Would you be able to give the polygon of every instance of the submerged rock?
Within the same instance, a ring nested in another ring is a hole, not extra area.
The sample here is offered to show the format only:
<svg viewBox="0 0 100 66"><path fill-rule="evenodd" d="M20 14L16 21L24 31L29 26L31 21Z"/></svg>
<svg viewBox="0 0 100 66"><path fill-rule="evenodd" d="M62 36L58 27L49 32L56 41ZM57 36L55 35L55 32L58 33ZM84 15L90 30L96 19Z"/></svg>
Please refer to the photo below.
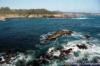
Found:
<svg viewBox="0 0 100 66"><path fill-rule="evenodd" d="M85 38L88 39L92 36L89 35L84 35Z"/></svg>

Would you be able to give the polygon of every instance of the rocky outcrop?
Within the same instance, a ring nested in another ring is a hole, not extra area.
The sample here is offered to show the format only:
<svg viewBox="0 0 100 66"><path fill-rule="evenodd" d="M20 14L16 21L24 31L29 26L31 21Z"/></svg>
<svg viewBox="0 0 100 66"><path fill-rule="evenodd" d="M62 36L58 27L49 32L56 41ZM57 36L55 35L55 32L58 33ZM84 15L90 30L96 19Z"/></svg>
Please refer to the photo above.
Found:
<svg viewBox="0 0 100 66"><path fill-rule="evenodd" d="M72 48L70 48L66 50L62 50L60 56L64 56L69 55L69 54L72 50Z"/></svg>
<svg viewBox="0 0 100 66"><path fill-rule="evenodd" d="M84 44L80 45L78 45L76 46L80 49L87 49L87 46Z"/></svg>
<svg viewBox="0 0 100 66"><path fill-rule="evenodd" d="M47 36L46 40L48 41L52 41L57 39L57 38L62 36L65 35L70 35L74 32L70 31L58 31L56 32L51 35Z"/></svg>

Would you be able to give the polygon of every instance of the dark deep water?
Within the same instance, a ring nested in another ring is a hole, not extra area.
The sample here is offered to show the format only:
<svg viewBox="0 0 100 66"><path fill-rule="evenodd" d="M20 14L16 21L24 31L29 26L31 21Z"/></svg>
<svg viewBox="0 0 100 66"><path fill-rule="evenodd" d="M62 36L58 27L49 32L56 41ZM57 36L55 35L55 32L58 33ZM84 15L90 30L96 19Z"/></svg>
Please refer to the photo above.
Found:
<svg viewBox="0 0 100 66"><path fill-rule="evenodd" d="M21 49L19 48L23 49L21 48L26 49L34 49L36 44L39 44L40 42L40 35L50 32L56 31L60 30L65 29L73 30L85 33L88 33L92 35L92 36L97 38L100 39L100 17L96 17L92 19L47 19L43 18L37 19L7 19L7 20L2 22L1 20L0 23L0 49L5 48L16 48Z"/></svg>
<svg viewBox="0 0 100 66"><path fill-rule="evenodd" d="M42 54L41 51L45 52L46 51L51 47L54 45L50 45L51 43L54 44L52 42L50 43L41 44L40 41L40 36L43 35L44 35L50 32L60 31L61 30L66 29L82 33L83 34L88 34L94 38L98 39L94 42L94 44L97 40L97 44L100 44L99 42L100 38L100 17L90 17L92 18L76 19L62 19L58 18L60 19L54 18L39 18L23 19L8 19L5 21L0 21L0 49L1 51L5 49L11 49L28 50L32 50L36 51L36 53L37 57L41 55ZM63 43L65 43L61 41L61 43L60 42L60 40L58 40L61 45ZM95 49L93 53L95 53L95 50L98 50L94 48ZM57 66L55 65L49 65L52 66ZM96 53L100 53L99 51ZM100 47L98 48L99 50L100 48ZM90 61L93 62L95 61ZM48 64L47 66L49 66ZM100 58L100 55L99 56Z"/></svg>

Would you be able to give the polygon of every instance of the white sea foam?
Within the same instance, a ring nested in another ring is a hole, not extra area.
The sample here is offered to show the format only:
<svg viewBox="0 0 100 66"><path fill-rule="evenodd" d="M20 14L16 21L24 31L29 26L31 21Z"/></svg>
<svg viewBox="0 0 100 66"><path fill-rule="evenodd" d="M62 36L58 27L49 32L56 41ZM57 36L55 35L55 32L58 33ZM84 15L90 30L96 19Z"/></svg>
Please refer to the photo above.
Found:
<svg viewBox="0 0 100 66"><path fill-rule="evenodd" d="M78 18L70 18L73 19L83 20L88 19L94 19L94 18L82 17Z"/></svg>
<svg viewBox="0 0 100 66"><path fill-rule="evenodd" d="M69 63L73 62L71 63L75 62L74 63L78 61L79 60L83 60L81 59L85 58L86 54L88 56L86 57L89 62L94 61L92 60L96 57L99 57L98 59L98 63L100 61L100 46L96 46L95 44L89 44L91 45L87 44L88 43L84 40L79 40L75 41L68 42L68 44L66 44L62 45L64 50L66 50L70 48L72 48L73 49L71 53L70 52L71 55L67 57L70 58L66 60L65 58L65 62L69 62L67 63L71 62ZM88 49L79 49L76 45L79 44L80 45L85 44L86 45ZM74 56L74 52L80 52L78 57L76 57ZM57 54L57 52L54 52L54 54ZM59 54L59 53L58 52L58 54Z"/></svg>
<svg viewBox="0 0 100 66"><path fill-rule="evenodd" d="M73 36L78 37L83 37L83 34L78 32L74 32L70 35L72 36L75 37Z"/></svg>
<svg viewBox="0 0 100 66"><path fill-rule="evenodd" d="M50 49L49 47L48 53L49 53L56 48L52 47Z"/></svg>
<svg viewBox="0 0 100 66"><path fill-rule="evenodd" d="M53 56L59 57L61 53L59 52L61 51L57 50L53 52Z"/></svg>
<svg viewBox="0 0 100 66"><path fill-rule="evenodd" d="M94 60L96 57L96 62L95 63L99 63L100 61L100 44L99 46L100 42L99 39L91 37L89 38L91 39L86 39L85 35L79 32L72 31L74 32L71 34L71 37L78 38L77 40L73 40L69 41L67 39L67 42L62 44L59 44L63 47L62 50L67 50L71 48L73 50L69 53L70 54L66 56L66 60L65 58L62 64L67 63L81 63L79 62L86 63L94 63ZM60 49L56 50L56 46L54 47L48 48L50 49L46 52L51 53L52 51L52 55L58 57L61 55L61 51L59 50ZM86 49L81 49L76 45L83 45L83 44L88 48ZM56 65L58 63L59 65L60 62L56 62ZM69 31L65 29L64 29L64 31ZM60 40L64 40L66 39L62 39ZM48 36L48 35L49 34L45 35ZM65 35L64 35L64 36L68 37Z"/></svg>
<svg viewBox="0 0 100 66"><path fill-rule="evenodd" d="M18 53L16 57L12 57L12 60L10 60L10 63L14 65L15 66L16 66L16 62L17 63L20 61L22 61L26 64L34 59L34 55L33 54L35 53L31 52L31 55L29 52L27 55L23 53Z"/></svg>
<svg viewBox="0 0 100 66"><path fill-rule="evenodd" d="M83 34L79 32L73 32L73 34L71 36L75 38L80 38L80 39L68 41L68 42L61 44L59 45L62 47L60 51L60 49L55 49L58 47L56 45L49 48L48 49L46 53L49 54L51 54L56 57L60 57L61 53L61 50L67 50L71 48L73 50L66 56L65 57L63 61L58 60L60 59L59 58L55 60L52 60L54 61L50 64L46 66L58 66L59 64L63 65L61 64L72 63L78 63L82 62L86 63L91 62L89 63L94 63L94 59L96 59L96 63L100 63L100 44L99 46L100 42L99 39L94 38L89 40L83 39L84 38L84 34ZM31 54L26 55L23 53L19 53L16 57L16 58L13 62L12 60L12 64L14 64L18 62L20 60L24 60L26 64L28 61L32 61L33 59L34 53L33 55ZM47 36L52 34L54 32L51 32L43 35L41 35L42 39L40 40L45 40ZM81 49L78 47L76 46L79 45L83 45L83 44L88 48L86 49ZM66 39L61 39L64 40Z"/></svg>
<svg viewBox="0 0 100 66"><path fill-rule="evenodd" d="M45 43L46 40L48 36L53 34L54 33L56 32L49 32L49 33L41 35L40 38L40 43ZM72 37L77 38L84 38L84 35L82 33L73 31L73 33L71 35ZM64 30L60 30L63 31L70 31L67 29L62 29ZM61 37L65 37L63 36L68 37L68 35L64 35Z"/></svg>

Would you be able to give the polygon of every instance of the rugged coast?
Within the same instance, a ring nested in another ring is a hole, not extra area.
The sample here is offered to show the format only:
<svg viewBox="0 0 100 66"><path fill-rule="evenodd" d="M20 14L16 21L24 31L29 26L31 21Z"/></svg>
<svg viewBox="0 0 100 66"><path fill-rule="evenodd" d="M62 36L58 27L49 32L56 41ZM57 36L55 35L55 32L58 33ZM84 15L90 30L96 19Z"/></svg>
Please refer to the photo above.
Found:
<svg viewBox="0 0 100 66"><path fill-rule="evenodd" d="M55 11L51 11L44 9L11 9L7 7L1 7L0 10L0 20L5 20L7 18L76 18L85 17L93 15L98 15L100 14L89 13L75 12L65 12Z"/></svg>
<svg viewBox="0 0 100 66"><path fill-rule="evenodd" d="M64 14L37 14L39 15L35 14L31 14L27 16L28 15L24 15L12 14L8 14L6 15L0 15L0 20L4 20L8 18L65 18Z"/></svg>

